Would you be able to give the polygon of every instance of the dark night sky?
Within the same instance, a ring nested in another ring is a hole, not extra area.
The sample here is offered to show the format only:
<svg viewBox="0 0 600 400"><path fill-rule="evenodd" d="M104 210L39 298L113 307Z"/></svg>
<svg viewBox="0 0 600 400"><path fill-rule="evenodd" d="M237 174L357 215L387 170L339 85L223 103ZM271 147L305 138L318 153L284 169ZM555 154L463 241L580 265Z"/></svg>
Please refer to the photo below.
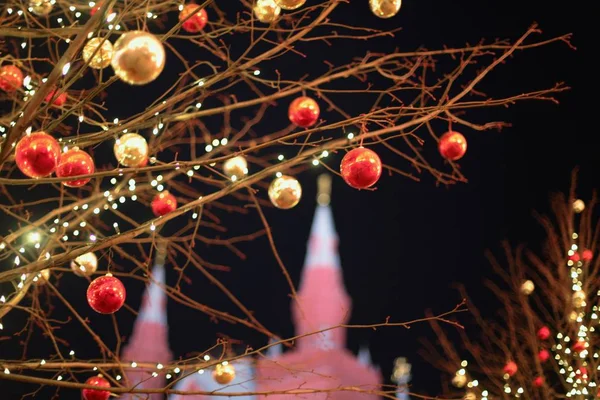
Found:
<svg viewBox="0 0 600 400"><path fill-rule="evenodd" d="M593 133L582 126L583 100L592 90L583 84L582 56L588 52L583 41L582 17L575 7L555 7L543 0L514 1L482 0L444 1L406 0L399 15L388 22L380 20L368 13L367 0L353 0L351 5L341 6L334 16L346 22L384 28L403 27L395 38L378 42L376 50L414 49L422 45L430 49L476 42L481 39L508 38L515 40L534 22L538 22L546 38L573 31L576 52L561 44L517 54L487 78L482 88L490 95L514 94L551 86L561 80L574 89L558 96L561 105L534 102L522 103L505 110L477 111L471 115L478 121L504 119L514 125L500 132L475 132L463 129L469 141L468 154L459 164L469 183L440 188L427 176L419 184L398 176L382 176L376 192L352 190L340 180L334 180L332 205L340 238L340 249L346 284L354 303L351 323L376 323L389 316L398 321L421 317L426 309L445 311L457 305L459 298L451 284L462 281L477 299L487 299L481 281L490 275L490 267L483 254L487 248L500 255L502 241L537 244L542 236L532 216L532 210L547 211L548 197L552 192L568 190L572 168L581 166L580 187L584 199L596 187L595 172L599 167ZM288 288L264 237L242 247L249 257L243 263L220 249L205 249L207 258L232 265L233 272L215 274L272 330L284 336L293 335L289 314ZM432 336L427 324L408 329L390 328L376 331L358 330L349 332L349 347L356 351L361 344L369 344L374 360L388 378L395 357L406 356L413 365L415 391L430 391L439 380L437 372L418 355L420 338ZM270 209L267 213L281 255L296 282L304 259L310 220L314 211L316 177L323 169L311 169L300 176L306 194L298 207L288 213ZM223 332L255 346L266 343L257 333L223 324L214 325L202 315L169 302L170 344L177 357L210 347L217 333ZM197 299L226 310L232 309L225 298L200 277L194 277L194 285L183 290ZM258 216L251 214L223 216L231 232L247 232L246 225L260 227ZM80 303L86 287L70 276L62 286L73 284L66 297ZM337 46L327 52L327 59L333 62L347 58L349 47ZM112 338L112 327L87 311L96 330ZM302 64L296 63L299 73L311 70L310 63L320 63L323 55L312 53ZM94 347L78 343L77 355L83 358L96 356ZM132 283L128 293L130 306L139 306L139 288ZM131 317L119 314L123 334L129 334ZM0 359L11 353L6 342L0 342ZM60 333L74 341L79 333L75 330ZM339 154L327 162L337 169ZM131 112L122 103L120 113L124 116ZM167 279L176 279L171 272Z"/></svg>

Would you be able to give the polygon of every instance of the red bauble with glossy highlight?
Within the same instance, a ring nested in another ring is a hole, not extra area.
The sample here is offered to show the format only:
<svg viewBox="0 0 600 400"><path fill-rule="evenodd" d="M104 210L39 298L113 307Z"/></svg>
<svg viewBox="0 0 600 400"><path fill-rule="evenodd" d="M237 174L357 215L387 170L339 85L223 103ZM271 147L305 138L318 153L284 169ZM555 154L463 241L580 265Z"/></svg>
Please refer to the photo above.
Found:
<svg viewBox="0 0 600 400"><path fill-rule="evenodd" d="M59 162L61 155L61 149L59 143L50 135L44 132L35 132L23 137L16 146L15 151L15 161L20 171L27 176L33 178L39 178L47 176L54 172Z"/></svg>
<svg viewBox="0 0 600 400"><path fill-rule="evenodd" d="M207 23L208 19L206 10L202 8L197 11L196 10L200 7L196 4L191 3L185 5L181 11L179 15L179 21L186 21L182 23L182 29L190 33L197 33L203 30ZM195 14L188 18L188 16L193 13Z"/></svg>
<svg viewBox="0 0 600 400"><path fill-rule="evenodd" d="M533 380L533 384L535 387L539 387L543 386L544 382L544 378L540 376L538 376Z"/></svg>
<svg viewBox="0 0 600 400"><path fill-rule="evenodd" d="M543 349L538 352L538 358L541 363L546 362L550 357L550 353L548 350L544 349Z"/></svg>
<svg viewBox="0 0 600 400"><path fill-rule="evenodd" d="M443 158L448 160L455 161L461 159L465 154L467 150L467 142L465 137L460 133L453 131L449 131L440 137L439 141L438 146L439 151Z"/></svg>
<svg viewBox="0 0 600 400"><path fill-rule="evenodd" d="M58 177L67 177L91 174L95 172L94 162L91 156L86 152L75 147L62 154L56 173ZM88 183L92 178L82 178L74 180L61 182L66 186L71 187L79 187Z"/></svg>
<svg viewBox="0 0 600 400"><path fill-rule="evenodd" d="M177 202L176 198L172 194L165 190L155 196L151 204L154 215L158 217L163 216L173 211L177 208Z"/></svg>
<svg viewBox="0 0 600 400"><path fill-rule="evenodd" d="M88 303L93 310L102 314L111 314L117 312L123 305L126 298L126 289L120 280L114 276L106 275L95 279L90 284L87 291L87 299Z"/></svg>
<svg viewBox="0 0 600 400"><path fill-rule="evenodd" d="M61 92L58 94L56 94L56 89L54 89L49 92L46 96L44 100L44 101L48 103L52 100L52 105L60 107L61 106L63 106L66 102L67 98L67 94L65 92Z"/></svg>
<svg viewBox="0 0 600 400"><path fill-rule="evenodd" d="M582 252L582 259L587 262L591 261L593 258L593 253L591 250L587 249Z"/></svg>
<svg viewBox="0 0 600 400"><path fill-rule="evenodd" d="M288 115L290 121L294 124L301 127L307 128L315 124L318 120L320 113L320 109L318 103L310 97L303 96L295 99L289 106Z"/></svg>
<svg viewBox="0 0 600 400"><path fill-rule="evenodd" d="M373 151L363 147L359 147L347 153L342 160L340 167L341 174L345 182L352 187L358 189L364 189L373 186L380 178L382 171L382 164L378 155Z"/></svg>
<svg viewBox="0 0 600 400"><path fill-rule="evenodd" d="M578 353L583 351L587 348L587 344L586 342L582 340L578 340L573 344L572 349L573 351Z"/></svg>
<svg viewBox="0 0 600 400"><path fill-rule="evenodd" d="M15 91L23 85L24 77L22 72L19 68L14 65L6 65L1 67L0 68L0 89L7 93L11 93Z"/></svg>
<svg viewBox="0 0 600 400"><path fill-rule="evenodd" d="M110 396L110 392L106 390L87 389L83 389L82 392L83 398L86 400L108 400ZM101 388L110 388L111 386L107 380L100 376L94 376L96 377L91 377L86 380L85 384L90 385L97 386Z"/></svg>
<svg viewBox="0 0 600 400"><path fill-rule="evenodd" d="M502 371L510 376L514 376L517 373L518 369L518 368L517 364L513 361L509 361L505 366Z"/></svg>
<svg viewBox="0 0 600 400"><path fill-rule="evenodd" d="M550 330L548 327L544 326L538 330L537 335L540 340L547 340L550 336Z"/></svg>
<svg viewBox="0 0 600 400"><path fill-rule="evenodd" d="M579 253L575 253L571 255L567 258L571 261L576 262L580 261L581 258Z"/></svg>

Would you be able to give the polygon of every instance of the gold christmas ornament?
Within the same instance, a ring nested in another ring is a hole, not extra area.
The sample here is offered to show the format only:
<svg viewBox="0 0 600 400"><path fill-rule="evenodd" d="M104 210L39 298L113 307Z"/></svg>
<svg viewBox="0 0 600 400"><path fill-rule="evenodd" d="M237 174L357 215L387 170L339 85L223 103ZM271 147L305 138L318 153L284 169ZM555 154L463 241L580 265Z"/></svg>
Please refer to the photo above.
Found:
<svg viewBox="0 0 600 400"><path fill-rule="evenodd" d="M82 277L86 276L90 276L97 270L98 264L98 260L96 256L93 252L89 252L75 258L70 264L71 268L75 274Z"/></svg>
<svg viewBox="0 0 600 400"><path fill-rule="evenodd" d="M51 12L53 8L53 4L51 0L29 0L29 11L38 16L47 16Z"/></svg>
<svg viewBox="0 0 600 400"><path fill-rule="evenodd" d="M213 377L216 382L222 385L228 384L232 382L235 378L235 370L234 366L228 363L221 364L217 364L213 373Z"/></svg>
<svg viewBox="0 0 600 400"><path fill-rule="evenodd" d="M132 168L146 166L148 159L148 145L146 139L137 133L127 133L120 137L116 142L114 146L114 155L118 162L124 166Z"/></svg>
<svg viewBox="0 0 600 400"><path fill-rule="evenodd" d="M579 199L578 199L573 202L573 209L575 213L579 213L583 212L585 208L585 204L583 200Z"/></svg>
<svg viewBox="0 0 600 400"><path fill-rule="evenodd" d="M534 283L530 280L527 280L523 282L521 286L521 292L526 295L530 295L535 289L535 287Z"/></svg>
<svg viewBox="0 0 600 400"><path fill-rule="evenodd" d="M275 1L280 8L284 10L294 10L300 7L305 4L306 0L275 0Z"/></svg>
<svg viewBox="0 0 600 400"><path fill-rule="evenodd" d="M452 380L452 383L455 387L460 388L464 387L465 386L467 382L467 378L466 375L463 374L463 375L457 373Z"/></svg>
<svg viewBox="0 0 600 400"><path fill-rule="evenodd" d="M48 281L50 277L50 269L44 269L38 273L38 275L33 278L33 281L35 285L41 286L45 285Z"/></svg>
<svg viewBox="0 0 600 400"><path fill-rule="evenodd" d="M246 159L242 155L231 158L224 162L223 169L224 173L233 181L241 178L248 174L248 167Z"/></svg>
<svg viewBox="0 0 600 400"><path fill-rule="evenodd" d="M402 4L402 0L369 0L369 5L374 15L381 18L389 18L394 17L398 13L400 9Z"/></svg>
<svg viewBox="0 0 600 400"><path fill-rule="evenodd" d="M96 37L89 40L84 47L82 54L84 60L92 69L102 69L109 66L113 57L113 47L110 41L107 39Z"/></svg>
<svg viewBox="0 0 600 400"><path fill-rule="evenodd" d="M463 399L466 400L477 400L477 396L472 392L467 392L464 397Z"/></svg>
<svg viewBox="0 0 600 400"><path fill-rule="evenodd" d="M111 63L116 75L123 81L132 85L141 85L146 84L156 79L164 69L166 58L165 51L162 43L153 34L142 31L132 31L123 34L114 45L114 52Z"/></svg>
<svg viewBox="0 0 600 400"><path fill-rule="evenodd" d="M586 304L586 295L584 291L580 290L577 291L572 294L572 302L573 306L577 308L584 307Z"/></svg>
<svg viewBox="0 0 600 400"><path fill-rule="evenodd" d="M275 21L279 16L281 12L281 7L277 5L276 0L257 0L253 8L254 13L256 18L263 23L270 23Z"/></svg>
<svg viewBox="0 0 600 400"><path fill-rule="evenodd" d="M268 190L268 195L273 205L278 208L283 209L291 209L299 203L302 195L302 189L298 180L290 176L284 175L273 180Z"/></svg>
<svg viewBox="0 0 600 400"><path fill-rule="evenodd" d="M569 314L569 318L570 322L575 322L577 320L579 315L576 311L573 311Z"/></svg>

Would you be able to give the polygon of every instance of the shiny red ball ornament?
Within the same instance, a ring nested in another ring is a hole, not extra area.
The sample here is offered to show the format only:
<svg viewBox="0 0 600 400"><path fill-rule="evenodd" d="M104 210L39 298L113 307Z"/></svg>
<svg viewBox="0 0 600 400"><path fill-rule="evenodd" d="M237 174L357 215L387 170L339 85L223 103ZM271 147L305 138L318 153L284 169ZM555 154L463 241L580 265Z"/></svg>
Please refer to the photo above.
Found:
<svg viewBox="0 0 600 400"><path fill-rule="evenodd" d="M59 164L56 171L56 175L59 177L67 177L91 174L95 172L94 161L90 155L76 147L75 147L62 154ZM88 183L92 178L82 178L74 180L61 182L66 186L71 187L79 187Z"/></svg>
<svg viewBox="0 0 600 400"><path fill-rule="evenodd" d="M0 90L9 93L13 92L23 85L24 77L22 72L19 68L14 65L7 65L0 67Z"/></svg>
<svg viewBox="0 0 600 400"><path fill-rule="evenodd" d="M571 261L576 262L580 261L581 258L579 253L575 253L571 255L567 258Z"/></svg>
<svg viewBox="0 0 600 400"><path fill-rule="evenodd" d="M199 6L193 3L185 5L181 11L179 15L179 21L185 21L182 23L182 27L186 32L193 33L197 33L203 30L207 23L208 19L206 10L202 8L198 10ZM189 17L192 13L193 15Z"/></svg>
<svg viewBox="0 0 600 400"><path fill-rule="evenodd" d="M373 151L363 147L359 147L348 152L343 158L340 167L341 174L345 182L350 186L357 189L364 189L373 186L380 178L382 171L382 164L378 155Z"/></svg>
<svg viewBox="0 0 600 400"><path fill-rule="evenodd" d="M509 361L505 366L503 369L503 371L504 373L510 375L508 376L513 376L517 373L518 369L517 364L513 361Z"/></svg>
<svg viewBox="0 0 600 400"><path fill-rule="evenodd" d="M310 97L303 96L295 99L289 106L288 115L290 121L294 124L301 127L307 128L315 124L318 120L320 113L320 109L318 103Z"/></svg>
<svg viewBox="0 0 600 400"><path fill-rule="evenodd" d="M87 290L87 299L88 303L93 310L102 314L112 314L119 310L124 304L126 297L126 289L119 279L110 275L106 275L97 278L91 282Z"/></svg>
<svg viewBox="0 0 600 400"><path fill-rule="evenodd" d="M583 351L588 347L586 342L582 340L578 340L573 344L572 349L575 352L579 353Z"/></svg>
<svg viewBox="0 0 600 400"><path fill-rule="evenodd" d="M159 217L167 214L173 211L177 208L177 201L174 195L165 190L155 196L151 204L152 210L155 216Z"/></svg>
<svg viewBox="0 0 600 400"><path fill-rule="evenodd" d="M591 261L593 258L593 254L591 250L587 249L582 252L582 259L587 262Z"/></svg>
<svg viewBox="0 0 600 400"><path fill-rule="evenodd" d="M22 173L31 178L39 178L47 176L54 172L59 162L61 155L61 149L59 143L50 135L44 132L35 132L23 137L17 144L15 150L15 159L17 166Z"/></svg>
<svg viewBox="0 0 600 400"><path fill-rule="evenodd" d="M546 362L550 357L550 353L548 350L544 349L543 349L538 352L538 358L541 363Z"/></svg>
<svg viewBox="0 0 600 400"><path fill-rule="evenodd" d="M537 335L540 340L547 340L550 336L550 330L548 327L544 326L538 330Z"/></svg>
<svg viewBox="0 0 600 400"><path fill-rule="evenodd" d="M82 392L83 398L86 400L108 400L110 396L110 392L106 390L88 389L83 389ZM101 388L110 388L111 386L107 380L100 376L94 376L96 377L91 377L86 380L85 384L90 385L97 386Z"/></svg>
<svg viewBox="0 0 600 400"><path fill-rule="evenodd" d="M465 154L467 150L467 141L465 137L460 133L454 131L450 131L442 135L439 140L438 147L439 151L443 158L448 160L455 161L461 159Z"/></svg>
<svg viewBox="0 0 600 400"><path fill-rule="evenodd" d="M52 104L59 107L64 105L65 104L67 99L67 95L65 92L61 92L58 94L56 94L57 89L54 89L49 92L46 96L44 100L44 101L48 103L52 101Z"/></svg>
<svg viewBox="0 0 600 400"><path fill-rule="evenodd" d="M533 380L533 384L535 387L539 387L543 386L544 382L544 378L540 376L538 376Z"/></svg>

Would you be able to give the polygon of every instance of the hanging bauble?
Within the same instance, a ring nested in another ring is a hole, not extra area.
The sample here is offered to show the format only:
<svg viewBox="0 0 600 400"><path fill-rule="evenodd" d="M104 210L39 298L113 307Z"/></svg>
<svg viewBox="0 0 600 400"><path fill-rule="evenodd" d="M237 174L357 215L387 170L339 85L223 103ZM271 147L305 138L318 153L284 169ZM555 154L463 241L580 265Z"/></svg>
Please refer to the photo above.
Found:
<svg viewBox="0 0 600 400"><path fill-rule="evenodd" d="M174 195L173 195L166 190L157 194L154 198L151 204L152 210L155 216L159 217L167 214L177 209L177 201Z"/></svg>
<svg viewBox="0 0 600 400"><path fill-rule="evenodd" d="M122 282L117 278L111 275L106 275L97 278L91 282L87 290L87 299L88 303L93 310L102 314L112 314L119 310L124 304L126 297L126 290Z"/></svg>
<svg viewBox="0 0 600 400"><path fill-rule="evenodd" d="M56 175L61 178L68 177L92 174L95 171L94 162L90 155L77 147L73 147L73 148L62 154L56 171ZM62 181L63 185L70 187L79 187L88 183L92 179L88 177L69 181Z"/></svg>
<svg viewBox="0 0 600 400"><path fill-rule="evenodd" d="M453 378L452 381L453 386L458 387L456 388L461 388L465 386L467 382L467 378L466 375L457 373Z"/></svg>
<svg viewBox="0 0 600 400"><path fill-rule="evenodd" d="M592 260L593 258L593 253L591 250L587 249L585 249L582 253L582 257L583 261L588 262Z"/></svg>
<svg viewBox="0 0 600 400"><path fill-rule="evenodd" d="M475 393L471 392L467 392L463 398L463 400L477 400L477 397Z"/></svg>
<svg viewBox="0 0 600 400"><path fill-rule="evenodd" d="M207 13L204 8L199 8L199 5L192 3L185 4L179 15L179 21L185 21L182 24L182 29L190 33L197 33L203 30L207 23L208 19ZM193 15L190 17L188 16Z"/></svg>
<svg viewBox="0 0 600 400"><path fill-rule="evenodd" d="M110 391L105 390L89 389L83 389L82 392L83 398L86 400L108 400L110 396ZM94 386L98 386L100 388L110 388L111 386L107 380L101 376L94 376L96 377L91 377L86 380L85 384Z"/></svg>
<svg viewBox="0 0 600 400"><path fill-rule="evenodd" d="M50 276L50 269L43 269L33 278L33 282L38 286L42 286L46 284L49 280Z"/></svg>
<svg viewBox="0 0 600 400"><path fill-rule="evenodd" d="M535 286L533 282L531 280L527 280L523 282L520 289L522 294L526 295L530 295L535 289Z"/></svg>
<svg viewBox="0 0 600 400"><path fill-rule="evenodd" d="M364 189L373 186L380 178L382 171L382 164L378 155L373 151L363 147L359 147L348 152L343 158L341 162L340 169L341 174L345 182L350 186L357 189Z"/></svg>
<svg viewBox="0 0 600 400"><path fill-rule="evenodd" d="M509 376L513 376L517 373L518 369L518 368L517 364L513 361L509 361L505 366L504 365L503 372Z"/></svg>
<svg viewBox="0 0 600 400"><path fill-rule="evenodd" d="M67 95L65 91L61 91L57 93L57 89L53 89L48 92L49 93L45 96L44 101L48 103L52 101L52 105L59 107L64 105L65 104L67 99Z"/></svg>
<svg viewBox="0 0 600 400"><path fill-rule="evenodd" d="M136 133L126 133L117 140L113 148L115 157L119 163L127 167L141 167L147 164L148 158L148 143L144 137Z"/></svg>
<svg viewBox="0 0 600 400"><path fill-rule="evenodd" d="M461 159L465 154L467 150L467 142L465 137L461 134L457 132L453 131L449 131L442 135L439 140L438 147L439 151L443 158L448 160L455 161Z"/></svg>
<svg viewBox="0 0 600 400"><path fill-rule="evenodd" d="M583 212L585 208L585 204L583 200L579 199L578 199L573 202L573 209L575 213L579 213Z"/></svg>
<svg viewBox="0 0 600 400"><path fill-rule="evenodd" d="M294 10L300 7L305 4L306 0L275 0L275 1L280 8L286 10Z"/></svg>
<svg viewBox="0 0 600 400"><path fill-rule="evenodd" d="M568 256L568 260L574 262L579 262L581 258L579 253L576 252Z"/></svg>
<svg viewBox="0 0 600 400"><path fill-rule="evenodd" d="M538 376L533 380L533 384L535 387L539 387L543 386L544 382L544 378L540 376Z"/></svg>
<svg viewBox="0 0 600 400"><path fill-rule="evenodd" d="M402 4L402 0L369 0L369 4L370 8L374 15L380 18L389 18L393 17L398 13L400 9Z"/></svg>
<svg viewBox="0 0 600 400"><path fill-rule="evenodd" d="M248 165L245 157L240 155L229 159L224 162L223 166L223 170L225 174L234 181L240 179L248 174Z"/></svg>
<svg viewBox="0 0 600 400"><path fill-rule="evenodd" d="M87 276L91 276L97 270L98 264L98 260L96 256L93 252L89 252L75 258L70 264L71 268L75 274L82 277Z"/></svg>
<svg viewBox="0 0 600 400"><path fill-rule="evenodd" d="M235 378L235 369L233 365L228 363L221 364L217 364L213 373L213 377L216 382L222 385L228 384L232 382Z"/></svg>
<svg viewBox="0 0 600 400"><path fill-rule="evenodd" d="M61 149L59 143L51 136L44 132L35 132L23 137L16 146L15 151L15 159L17 166L22 173L31 178L40 178L49 175L54 172L59 162L61 155Z"/></svg>
<svg viewBox="0 0 600 400"><path fill-rule="evenodd" d="M113 57L114 52L112 43L107 39L95 37L89 40L85 45L82 52L83 60L88 64L90 68L97 69L102 69L109 66Z"/></svg>
<svg viewBox="0 0 600 400"><path fill-rule="evenodd" d="M259 21L263 23L270 23L275 21L279 16L281 12L281 7L277 5L276 0L257 0L253 8L254 14Z"/></svg>
<svg viewBox="0 0 600 400"><path fill-rule="evenodd" d="M5 91L3 92L11 93L15 91L23 85L24 77L22 72L17 66L13 65L7 65L0 67L0 90Z"/></svg>
<svg viewBox="0 0 600 400"><path fill-rule="evenodd" d="M111 63L116 75L123 81L132 85L141 85L146 84L156 79L160 74L164 68L166 60L165 51L163 45L155 36L150 33L142 31L132 31L123 34L116 42L114 46L114 52Z"/></svg>
<svg viewBox="0 0 600 400"><path fill-rule="evenodd" d="M584 340L578 340L573 344L572 349L574 352L578 353L582 352L588 348L589 344Z"/></svg>
<svg viewBox="0 0 600 400"><path fill-rule="evenodd" d="M50 0L29 0L29 11L38 16L46 16L52 11L53 7L53 2Z"/></svg>
<svg viewBox="0 0 600 400"><path fill-rule="evenodd" d="M572 303L575 308L585 307L586 303L586 297L587 297L584 291L580 290L573 292L572 299Z"/></svg>
<svg viewBox="0 0 600 400"><path fill-rule="evenodd" d="M291 209L299 203L302 195L302 189L298 180L293 177L284 175L273 180L268 189L268 195L273 205L278 208L283 209Z"/></svg>
<svg viewBox="0 0 600 400"><path fill-rule="evenodd" d="M569 321L572 322L576 322L579 316L579 315L576 311L572 311L569 315Z"/></svg>
<svg viewBox="0 0 600 400"><path fill-rule="evenodd" d="M538 352L538 358L541 363L546 362L550 357L550 353L548 350L544 349L543 349Z"/></svg>
<svg viewBox="0 0 600 400"><path fill-rule="evenodd" d="M546 340L549 338L551 333L549 328L545 326L543 326L538 330L537 335L540 340Z"/></svg>
<svg viewBox="0 0 600 400"><path fill-rule="evenodd" d="M295 125L306 128L315 124L319 118L320 110L318 103L310 97L303 96L295 99L289 106L288 115L290 121Z"/></svg>

